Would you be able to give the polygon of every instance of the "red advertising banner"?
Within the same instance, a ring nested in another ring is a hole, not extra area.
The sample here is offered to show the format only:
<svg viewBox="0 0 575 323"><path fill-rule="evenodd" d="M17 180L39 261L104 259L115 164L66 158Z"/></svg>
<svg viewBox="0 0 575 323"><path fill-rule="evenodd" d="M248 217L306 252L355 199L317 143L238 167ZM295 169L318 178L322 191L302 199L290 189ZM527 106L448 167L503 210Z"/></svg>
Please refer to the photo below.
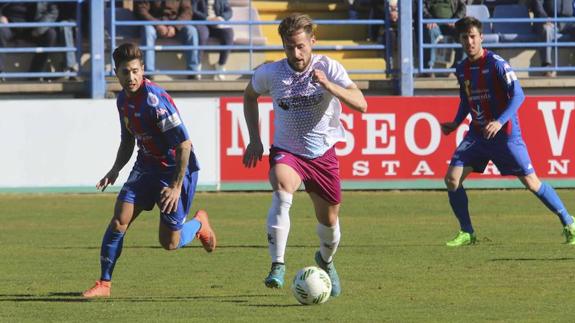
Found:
<svg viewBox="0 0 575 323"><path fill-rule="evenodd" d="M441 133L440 123L454 119L459 101L459 97L368 97L368 112L363 115L344 106L342 120L347 133L347 142L336 144L342 180L362 181L413 180L439 180L443 178L452 154L468 129L468 119L456 131L447 137ZM575 97L528 97L519 111L520 124L535 170L540 177L559 179L571 179L575 177L575 136ZM267 181L268 162L267 149L261 163L254 169L245 169L242 164L242 155L249 138L243 114L242 98L222 98L220 114L221 156L221 182ZM260 126L264 148L273 144L273 109L270 99L261 99L260 104ZM489 179L500 178L495 166L489 165L484 174L472 175L477 179Z"/></svg>

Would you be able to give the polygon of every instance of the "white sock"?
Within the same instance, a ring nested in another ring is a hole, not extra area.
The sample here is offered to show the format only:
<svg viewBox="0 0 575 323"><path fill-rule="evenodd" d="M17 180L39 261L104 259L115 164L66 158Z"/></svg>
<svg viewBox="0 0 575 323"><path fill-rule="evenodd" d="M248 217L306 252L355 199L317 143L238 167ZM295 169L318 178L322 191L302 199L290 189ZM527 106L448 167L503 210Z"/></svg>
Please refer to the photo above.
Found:
<svg viewBox="0 0 575 323"><path fill-rule="evenodd" d="M324 225L318 222L317 229L317 233L319 237L320 241L320 252L322 259L328 263L332 261L335 254L340 241L341 235L339 224L339 219L334 226L330 227Z"/></svg>
<svg viewBox="0 0 575 323"><path fill-rule="evenodd" d="M272 262L284 263L284 256L288 238L290 227L290 223L289 210L292 204L293 194L282 191L273 191L272 204L268 213L267 223L268 241L269 251Z"/></svg>

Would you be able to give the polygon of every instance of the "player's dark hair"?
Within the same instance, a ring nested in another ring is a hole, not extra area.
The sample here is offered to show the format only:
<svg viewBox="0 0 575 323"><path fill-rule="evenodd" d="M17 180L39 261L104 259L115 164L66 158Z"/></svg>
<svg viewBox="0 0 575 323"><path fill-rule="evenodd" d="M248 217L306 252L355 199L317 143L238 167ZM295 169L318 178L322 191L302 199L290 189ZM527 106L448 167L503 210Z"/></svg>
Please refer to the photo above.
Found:
<svg viewBox="0 0 575 323"><path fill-rule="evenodd" d="M472 29L473 27L477 28L478 32L482 35L482 25L481 21L474 17L468 16L466 16L456 21L455 26L458 37L461 34L465 33Z"/></svg>
<svg viewBox="0 0 575 323"><path fill-rule="evenodd" d="M113 53L113 57L116 69L122 62L130 61L136 59L143 63L143 57L142 52L136 44L132 43L124 43L115 49Z"/></svg>
<svg viewBox="0 0 575 323"><path fill-rule="evenodd" d="M280 24L278 28L278 32L282 39L282 41L290 36L299 33L302 29L308 36L313 36L315 33L316 26L310 16L305 14L297 13L292 13L283 19Z"/></svg>

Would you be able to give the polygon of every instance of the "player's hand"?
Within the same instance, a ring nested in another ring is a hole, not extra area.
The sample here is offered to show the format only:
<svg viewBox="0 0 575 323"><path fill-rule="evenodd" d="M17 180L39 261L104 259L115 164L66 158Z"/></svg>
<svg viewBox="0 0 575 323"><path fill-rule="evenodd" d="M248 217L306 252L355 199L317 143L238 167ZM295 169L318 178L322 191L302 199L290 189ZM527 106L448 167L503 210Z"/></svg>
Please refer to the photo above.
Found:
<svg viewBox="0 0 575 323"><path fill-rule="evenodd" d="M317 83L318 83L327 90L331 83L323 71L318 69L313 69L311 73L312 78L312 82Z"/></svg>
<svg viewBox="0 0 575 323"><path fill-rule="evenodd" d="M499 121L495 120L493 120L486 125L483 130L483 134L486 139L493 139L502 127L502 125Z"/></svg>
<svg viewBox="0 0 575 323"><path fill-rule="evenodd" d="M0 23L3 24L8 24L9 22L8 18L4 16L0 16Z"/></svg>
<svg viewBox="0 0 575 323"><path fill-rule="evenodd" d="M256 142L250 142L246 148L243 158L243 163L246 168L252 168L256 166L257 162L262 160L263 152L263 146L260 140Z"/></svg>
<svg viewBox="0 0 575 323"><path fill-rule="evenodd" d="M167 37L168 33L168 27L164 25L156 25L155 27L158 37Z"/></svg>
<svg viewBox="0 0 575 323"><path fill-rule="evenodd" d="M175 27L170 25L171 26L166 27L168 28L168 32L167 33L166 38L172 38L176 36L177 31Z"/></svg>
<svg viewBox="0 0 575 323"><path fill-rule="evenodd" d="M457 129L458 125L454 122L445 122L440 124L441 126L442 133L445 135L449 135L452 132Z"/></svg>
<svg viewBox="0 0 575 323"><path fill-rule="evenodd" d="M160 208L162 213L168 214L176 211L181 192L181 188L168 187L163 187L160 193Z"/></svg>
<svg viewBox="0 0 575 323"><path fill-rule="evenodd" d="M108 185L113 185L115 182L119 174L119 172L114 170L110 170L96 185L97 189L102 191L102 192L106 189Z"/></svg>

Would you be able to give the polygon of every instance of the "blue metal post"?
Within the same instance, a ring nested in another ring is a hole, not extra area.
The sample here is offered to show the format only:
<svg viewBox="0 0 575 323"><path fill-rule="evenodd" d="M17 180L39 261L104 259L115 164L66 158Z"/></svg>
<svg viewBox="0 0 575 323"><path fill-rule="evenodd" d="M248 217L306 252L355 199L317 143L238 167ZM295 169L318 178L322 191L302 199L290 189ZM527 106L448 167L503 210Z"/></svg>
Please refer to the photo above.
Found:
<svg viewBox="0 0 575 323"><path fill-rule="evenodd" d="M414 96L413 63L413 39L412 16L412 0L400 0L400 16L399 20L400 24L399 28L400 40L400 58L401 62L400 69L401 67L400 86L400 95L405 96Z"/></svg>
<svg viewBox="0 0 575 323"><path fill-rule="evenodd" d="M90 98L104 98L105 96L106 85L105 76L105 66L104 19L104 1L90 1L90 13L91 19L90 44L91 66Z"/></svg>

